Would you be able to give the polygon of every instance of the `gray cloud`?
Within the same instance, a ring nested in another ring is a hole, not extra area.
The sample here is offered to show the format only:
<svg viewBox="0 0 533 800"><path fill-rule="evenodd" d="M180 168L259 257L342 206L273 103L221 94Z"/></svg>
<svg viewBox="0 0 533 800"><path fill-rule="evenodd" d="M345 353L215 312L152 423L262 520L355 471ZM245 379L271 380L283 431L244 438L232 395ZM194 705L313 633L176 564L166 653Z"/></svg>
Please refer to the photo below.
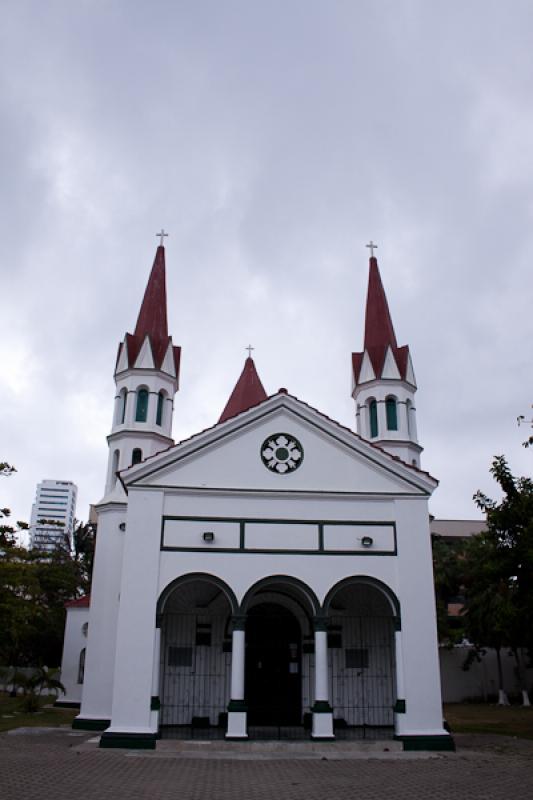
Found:
<svg viewBox="0 0 533 800"><path fill-rule="evenodd" d="M516 415L528 412L532 400L530 282L533 155L531 4L515 0L510 10L497 3L358 2L96 2L57 2L4 2L0 20L1 232L1 456L15 463L20 473L1 483L3 496L20 517L28 518L35 484L43 478L73 478L80 487L79 517L102 491L113 394L112 373L118 340L133 328L161 224L172 233L167 243L169 318L173 338L183 346L182 387L176 403L174 434L178 439L215 422L241 369L248 340L254 345L257 367L268 392L283 386L345 424L354 425L349 373L350 351L361 348L367 273L366 241L374 237L399 342L411 346L419 385L418 412L425 466L442 480L431 507L438 516L473 516L472 494L479 486L491 490L488 468L493 453L506 452L516 472L530 472L531 454L519 446L527 431L516 427Z"/></svg>

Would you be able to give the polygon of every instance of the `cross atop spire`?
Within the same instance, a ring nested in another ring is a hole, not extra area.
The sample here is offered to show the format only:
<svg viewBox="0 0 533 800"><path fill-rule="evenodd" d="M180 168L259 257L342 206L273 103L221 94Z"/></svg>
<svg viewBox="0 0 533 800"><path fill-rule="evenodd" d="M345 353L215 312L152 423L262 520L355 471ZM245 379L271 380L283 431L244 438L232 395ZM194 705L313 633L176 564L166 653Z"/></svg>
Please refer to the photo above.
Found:
<svg viewBox="0 0 533 800"><path fill-rule="evenodd" d="M369 244L366 245L366 247L370 249L370 257L373 258L374 256L374 249L378 249L378 245L372 242L374 241L370 240Z"/></svg>
<svg viewBox="0 0 533 800"><path fill-rule="evenodd" d="M164 237L168 237L169 234L164 231L164 229L163 227L159 233L155 233L157 234L155 235L160 237L160 246L164 246Z"/></svg>
<svg viewBox="0 0 533 800"><path fill-rule="evenodd" d="M251 358L251 354L252 352L255 348L250 345L249 345L244 349L248 351L248 357Z"/></svg>

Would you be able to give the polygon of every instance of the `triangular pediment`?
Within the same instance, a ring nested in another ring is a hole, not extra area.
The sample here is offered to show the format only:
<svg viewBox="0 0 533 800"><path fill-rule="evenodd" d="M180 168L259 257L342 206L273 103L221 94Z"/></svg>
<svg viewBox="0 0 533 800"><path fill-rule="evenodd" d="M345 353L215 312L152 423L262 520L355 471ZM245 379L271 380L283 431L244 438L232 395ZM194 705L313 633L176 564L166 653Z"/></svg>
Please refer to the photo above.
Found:
<svg viewBox="0 0 533 800"><path fill-rule="evenodd" d="M401 376L400 375L397 364L390 346L387 349L384 363L383 365L381 377L384 379L390 379L399 380Z"/></svg>
<svg viewBox="0 0 533 800"><path fill-rule="evenodd" d="M376 379L375 372L371 360L367 351L365 350L363 357L359 378L359 383L363 383L371 381Z"/></svg>
<svg viewBox="0 0 533 800"><path fill-rule="evenodd" d="M128 357L127 340L125 339L121 345L116 368L116 372L117 374L128 369Z"/></svg>
<svg viewBox="0 0 533 800"><path fill-rule="evenodd" d="M176 373L173 347L171 339L169 339L169 343L160 370L176 378Z"/></svg>
<svg viewBox="0 0 533 800"><path fill-rule="evenodd" d="M136 368L153 369L155 365L151 346L150 339L147 335L144 340L134 365Z"/></svg>
<svg viewBox="0 0 533 800"><path fill-rule="evenodd" d="M292 493L333 493L366 495L431 494L437 483L429 476L392 457L298 400L288 395L275 395L253 409L190 439L124 472L121 476L126 486L146 486L168 488L183 488Z"/></svg>
<svg viewBox="0 0 533 800"><path fill-rule="evenodd" d="M416 387L416 380L413 367L412 360L410 354L408 356L406 373L405 380L412 385Z"/></svg>

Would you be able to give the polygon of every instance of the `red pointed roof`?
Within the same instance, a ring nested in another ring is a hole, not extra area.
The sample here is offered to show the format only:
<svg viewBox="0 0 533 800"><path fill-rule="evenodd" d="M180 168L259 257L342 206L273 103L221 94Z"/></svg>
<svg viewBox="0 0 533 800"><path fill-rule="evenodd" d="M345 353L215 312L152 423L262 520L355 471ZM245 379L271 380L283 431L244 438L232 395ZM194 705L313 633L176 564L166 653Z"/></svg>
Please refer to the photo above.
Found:
<svg viewBox="0 0 533 800"><path fill-rule="evenodd" d="M165 272L165 252L164 247L160 245L157 249L152 269L148 281L136 325L134 335L142 339L148 334L152 340L168 340L166 289Z"/></svg>
<svg viewBox="0 0 533 800"><path fill-rule="evenodd" d="M369 264L369 276L366 309L364 348L369 351L372 349L381 350L389 345L394 348L398 347L390 313L377 262L377 258L371 256Z"/></svg>
<svg viewBox="0 0 533 800"><path fill-rule="evenodd" d="M388 347L390 347L396 361L402 380L406 377L408 362L409 350L408 346L398 347L395 333L389 309L387 299L380 275L377 258L372 256L369 261L369 277L366 307L364 349L369 355L376 377L381 377ZM358 381L362 364L364 352L352 353L352 361L355 379Z"/></svg>
<svg viewBox="0 0 533 800"><path fill-rule="evenodd" d="M223 411L219 421L221 423L227 420L267 399L267 395L256 370L253 358L247 357L243 370Z"/></svg>
<svg viewBox="0 0 533 800"><path fill-rule="evenodd" d="M134 334L127 333L125 339L127 350L129 367L133 367L144 341L148 336L156 368L160 368L172 339L168 334L166 288L165 249L161 244L157 249L153 265L144 294L135 329ZM173 346L173 350L176 375L179 376L180 355L181 351L179 347ZM118 350L117 363L124 344L121 343Z"/></svg>

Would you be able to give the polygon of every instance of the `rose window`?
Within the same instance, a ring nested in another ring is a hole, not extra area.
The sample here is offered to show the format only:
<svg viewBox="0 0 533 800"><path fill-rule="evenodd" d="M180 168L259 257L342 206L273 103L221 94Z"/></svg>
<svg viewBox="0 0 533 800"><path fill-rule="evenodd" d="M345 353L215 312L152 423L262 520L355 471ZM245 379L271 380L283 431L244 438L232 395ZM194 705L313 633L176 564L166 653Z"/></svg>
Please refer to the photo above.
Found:
<svg viewBox="0 0 533 800"><path fill-rule="evenodd" d="M301 463L303 459L303 448L297 439L287 434L279 433L267 438L264 442L261 448L261 457L263 462L267 468L279 474L284 474L294 471Z"/></svg>

